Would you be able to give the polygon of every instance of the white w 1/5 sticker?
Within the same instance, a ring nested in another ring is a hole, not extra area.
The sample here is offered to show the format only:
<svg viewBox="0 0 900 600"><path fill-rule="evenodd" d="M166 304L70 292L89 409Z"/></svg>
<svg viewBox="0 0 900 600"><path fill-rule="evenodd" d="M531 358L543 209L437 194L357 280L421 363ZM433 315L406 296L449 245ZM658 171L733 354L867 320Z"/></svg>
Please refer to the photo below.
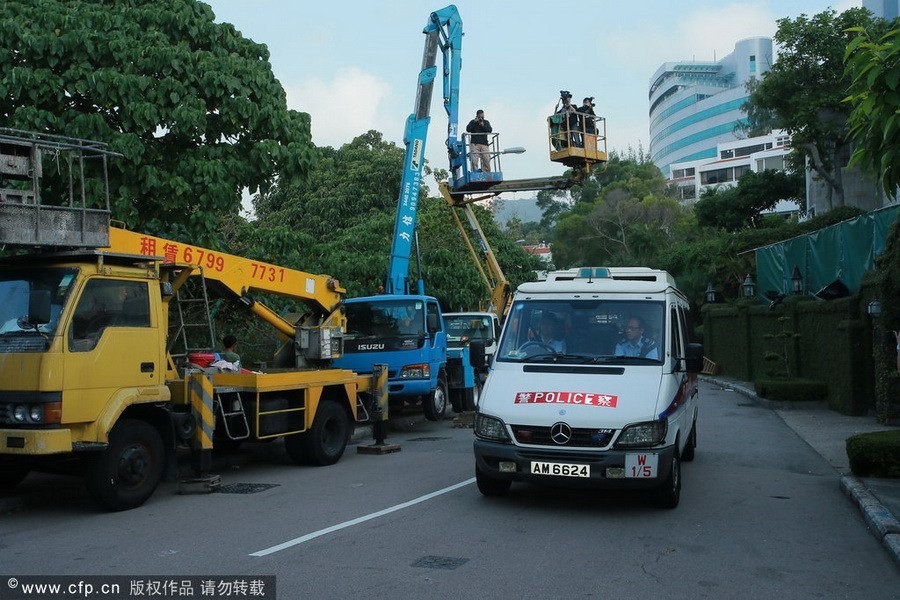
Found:
<svg viewBox="0 0 900 600"><path fill-rule="evenodd" d="M629 453L625 455L625 478L656 478L658 475L658 455L649 453L640 454L636 453Z"/></svg>

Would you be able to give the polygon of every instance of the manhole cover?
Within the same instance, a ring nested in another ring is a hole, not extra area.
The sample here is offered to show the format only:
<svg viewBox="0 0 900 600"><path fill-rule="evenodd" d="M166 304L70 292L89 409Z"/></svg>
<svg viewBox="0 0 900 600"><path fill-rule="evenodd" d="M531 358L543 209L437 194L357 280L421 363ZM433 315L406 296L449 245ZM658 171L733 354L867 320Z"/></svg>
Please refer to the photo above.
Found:
<svg viewBox="0 0 900 600"><path fill-rule="evenodd" d="M413 438L407 441L415 442L418 441L439 441L452 439L449 437L419 437L417 438Z"/></svg>
<svg viewBox="0 0 900 600"><path fill-rule="evenodd" d="M425 556L413 562L411 566L424 568L452 570L468 562L470 559L462 558L435 556Z"/></svg>
<svg viewBox="0 0 900 600"><path fill-rule="evenodd" d="M222 486L218 489L218 493L235 494L252 494L267 490L274 487L278 487L280 484L248 483L236 483Z"/></svg>

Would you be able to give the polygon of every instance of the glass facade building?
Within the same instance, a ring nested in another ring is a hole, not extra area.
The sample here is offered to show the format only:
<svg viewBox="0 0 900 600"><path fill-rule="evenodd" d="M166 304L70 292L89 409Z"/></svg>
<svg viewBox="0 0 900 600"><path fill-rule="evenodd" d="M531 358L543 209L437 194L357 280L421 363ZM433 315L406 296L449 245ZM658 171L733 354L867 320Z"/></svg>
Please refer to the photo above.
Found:
<svg viewBox="0 0 900 600"><path fill-rule="evenodd" d="M769 70L772 63L772 39L763 37L740 40L732 53L715 62L695 61L668 62L662 65L650 80L649 96L650 148L651 158L667 178L671 178L670 167L671 163L717 158L717 144L738 139L735 128L745 122L746 116L741 107L747 100L746 82Z"/></svg>

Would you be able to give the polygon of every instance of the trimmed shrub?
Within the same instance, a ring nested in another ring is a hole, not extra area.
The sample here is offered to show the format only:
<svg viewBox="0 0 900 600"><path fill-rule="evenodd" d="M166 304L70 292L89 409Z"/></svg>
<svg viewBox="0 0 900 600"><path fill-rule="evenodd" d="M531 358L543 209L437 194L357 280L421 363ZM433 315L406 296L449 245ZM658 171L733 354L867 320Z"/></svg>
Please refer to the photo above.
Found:
<svg viewBox="0 0 900 600"><path fill-rule="evenodd" d="M763 398L781 401L811 401L826 400L828 392L827 386L824 382L813 380L796 378L794 379L764 379L756 380L755 385L756 393Z"/></svg>
<svg viewBox="0 0 900 600"><path fill-rule="evenodd" d="M900 429L894 430L861 434L850 437L846 441L846 450L852 472L857 476L866 477L900 478Z"/></svg>

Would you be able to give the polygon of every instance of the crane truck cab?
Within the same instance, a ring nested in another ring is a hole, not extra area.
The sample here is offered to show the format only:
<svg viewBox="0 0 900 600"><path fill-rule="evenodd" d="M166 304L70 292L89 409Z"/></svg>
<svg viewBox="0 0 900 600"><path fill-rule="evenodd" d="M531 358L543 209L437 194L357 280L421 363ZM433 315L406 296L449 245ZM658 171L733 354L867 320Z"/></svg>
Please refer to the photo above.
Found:
<svg viewBox="0 0 900 600"><path fill-rule="evenodd" d="M471 352L469 347L448 348L448 339L444 318L437 300L429 295L386 294L376 296L347 299L344 304L348 327L344 340L344 354L334 362L337 366L363 374L371 373L374 363L388 364L388 389L391 405L396 406L421 402L425 418L434 421L441 420L446 413L448 402L457 407L458 398L472 395L477 384L476 373L471 364Z"/></svg>
<svg viewBox="0 0 900 600"><path fill-rule="evenodd" d="M681 461L693 460L698 416L696 375L702 367L702 345L689 343L690 320L689 304L668 273L647 268L621 267L617 268L585 268L551 272L545 281L523 284L518 287L476 415L474 446L477 484L483 495L505 495L513 481L532 481L549 484L650 490L659 506L676 507L681 489Z"/></svg>

